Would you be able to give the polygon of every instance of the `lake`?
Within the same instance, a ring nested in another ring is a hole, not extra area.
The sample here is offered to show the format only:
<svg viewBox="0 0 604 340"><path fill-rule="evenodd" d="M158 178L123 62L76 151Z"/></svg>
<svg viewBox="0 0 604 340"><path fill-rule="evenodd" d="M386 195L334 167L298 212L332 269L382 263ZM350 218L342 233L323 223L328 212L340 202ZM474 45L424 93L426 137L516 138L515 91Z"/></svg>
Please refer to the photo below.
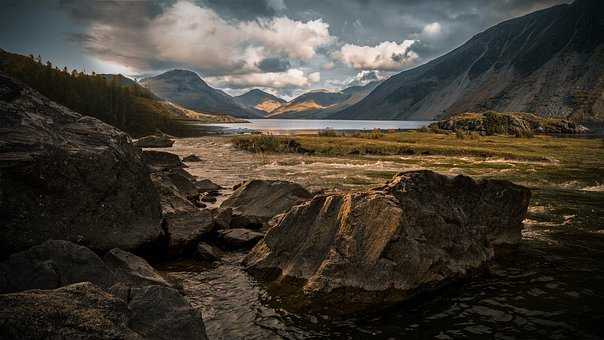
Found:
<svg viewBox="0 0 604 340"><path fill-rule="evenodd" d="M326 129L341 130L364 130L379 129L390 130L388 129L403 130L416 129L428 125L432 121L400 121L378 120L317 120L295 119L247 119L250 123L227 123L203 124L207 126L213 126L239 130L253 130L277 132L280 131L284 132L289 131L314 131Z"/></svg>

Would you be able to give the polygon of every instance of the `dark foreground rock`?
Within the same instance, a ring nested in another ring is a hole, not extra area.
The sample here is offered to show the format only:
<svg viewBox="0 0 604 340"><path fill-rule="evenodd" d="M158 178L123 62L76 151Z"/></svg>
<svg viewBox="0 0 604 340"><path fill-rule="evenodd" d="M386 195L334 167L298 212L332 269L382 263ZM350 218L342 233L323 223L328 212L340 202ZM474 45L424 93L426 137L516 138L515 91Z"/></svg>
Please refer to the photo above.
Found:
<svg viewBox="0 0 604 340"><path fill-rule="evenodd" d="M235 228L233 229L221 230L218 232L219 236L219 240L224 247L230 249L250 248L254 245L261 239L264 237L264 234L259 232L243 228Z"/></svg>
<svg viewBox="0 0 604 340"><path fill-rule="evenodd" d="M176 168L183 167L184 164L181 161L178 155L169 152L153 150L143 150L143 158L146 164L150 166L153 171L161 170L169 168Z"/></svg>
<svg viewBox="0 0 604 340"><path fill-rule="evenodd" d="M202 160L201 158L196 155L192 154L191 155L185 156L183 159L184 162L201 162Z"/></svg>
<svg viewBox="0 0 604 340"><path fill-rule="evenodd" d="M517 243L530 198L530 190L505 181L485 180L477 182L466 176L449 177L426 171L400 173L384 186L366 192L319 195L309 201L294 207L280 220L252 250L243 262L251 273L271 283L276 293L288 291L287 299L299 307L324 307L338 313L360 310L373 306L402 301L420 292L433 289L465 277L479 269L494 256L494 246Z"/></svg>
<svg viewBox="0 0 604 340"><path fill-rule="evenodd" d="M152 285L171 286L147 261L131 253L115 248L105 254L102 261L110 268L114 276L114 280L128 286L137 287Z"/></svg>
<svg viewBox="0 0 604 340"><path fill-rule="evenodd" d="M80 115L49 100L30 88L0 74L0 109L1 121L0 146L0 214L2 221L0 232L0 257L25 249L49 239L68 239L102 251L117 247L127 250L135 250L156 240L161 235L159 198L150 180L149 175L138 148L133 145L126 134L94 118Z"/></svg>
<svg viewBox="0 0 604 340"><path fill-rule="evenodd" d="M163 134L156 135L152 135L143 137L138 139L134 142L137 147L146 148L163 148L172 147L175 141L167 135Z"/></svg>
<svg viewBox="0 0 604 340"><path fill-rule="evenodd" d="M430 128L451 131L456 131L456 130L477 132L484 135L503 134L522 136L529 136L533 134L543 133L550 134L577 134L589 132L589 129L581 125L565 119L550 117L541 117L535 114L520 112L498 112L488 111L481 113L467 113L459 114L437 122L430 125Z"/></svg>
<svg viewBox="0 0 604 340"><path fill-rule="evenodd" d="M161 286L152 286L131 289L128 300L116 297L88 282L71 285L53 290L32 290L16 293L0 295L0 337L8 339L137 339L207 339L201 318L175 289Z"/></svg>
<svg viewBox="0 0 604 340"><path fill-rule="evenodd" d="M300 185L292 182L271 180L250 180L239 185L230 197L225 200L221 205L222 208L233 208L233 220L232 222L234 227L260 227L264 225L274 216L284 212L293 206L311 198L313 195Z"/></svg>

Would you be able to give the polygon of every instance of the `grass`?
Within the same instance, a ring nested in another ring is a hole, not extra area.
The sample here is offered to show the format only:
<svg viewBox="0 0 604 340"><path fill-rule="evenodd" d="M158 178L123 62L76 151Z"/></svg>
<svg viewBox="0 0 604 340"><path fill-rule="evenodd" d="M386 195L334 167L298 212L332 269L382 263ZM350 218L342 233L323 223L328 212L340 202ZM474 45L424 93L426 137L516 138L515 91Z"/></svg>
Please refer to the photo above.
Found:
<svg viewBox="0 0 604 340"><path fill-rule="evenodd" d="M552 162L566 161L583 163L593 161L600 166L604 157L604 141L596 139L560 138L539 135L532 138L519 138L515 136L484 136L472 135L460 137L456 134L439 134L413 131L390 133L373 131L369 132L339 135L302 135L292 136L254 135L237 136L233 138L233 145L246 151L271 153L294 152L333 156L358 155L420 155L465 156L489 158L501 158L509 160Z"/></svg>

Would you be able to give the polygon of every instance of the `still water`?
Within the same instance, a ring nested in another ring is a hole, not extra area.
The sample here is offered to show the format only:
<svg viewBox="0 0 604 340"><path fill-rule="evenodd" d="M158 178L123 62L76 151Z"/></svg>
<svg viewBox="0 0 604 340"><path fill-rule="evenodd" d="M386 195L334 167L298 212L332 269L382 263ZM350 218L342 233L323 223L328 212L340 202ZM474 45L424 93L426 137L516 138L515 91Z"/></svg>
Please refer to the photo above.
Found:
<svg viewBox="0 0 604 340"><path fill-rule="evenodd" d="M206 124L203 125L222 127L230 129L244 129L264 131L301 131L308 130L313 131L326 129L341 130L360 130L383 129L387 130L392 129L401 130L416 129L428 125L432 121L399 121L377 120L317 120L295 119L248 119L249 123L228 123Z"/></svg>

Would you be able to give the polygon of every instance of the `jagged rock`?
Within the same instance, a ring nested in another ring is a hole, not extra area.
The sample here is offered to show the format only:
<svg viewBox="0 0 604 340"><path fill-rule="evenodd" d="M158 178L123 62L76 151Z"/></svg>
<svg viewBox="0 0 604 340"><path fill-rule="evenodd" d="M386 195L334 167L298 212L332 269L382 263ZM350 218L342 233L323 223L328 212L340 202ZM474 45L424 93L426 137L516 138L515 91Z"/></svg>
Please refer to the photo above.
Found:
<svg viewBox="0 0 604 340"><path fill-rule="evenodd" d="M220 250L216 248L210 244L204 242L200 242L197 246L195 254L194 253L196 259L207 261L214 261L219 259L220 255Z"/></svg>
<svg viewBox="0 0 604 340"><path fill-rule="evenodd" d="M200 201L210 203L215 203L217 200L217 198L213 195L207 192L200 195Z"/></svg>
<svg viewBox="0 0 604 340"><path fill-rule="evenodd" d="M246 248L255 245L258 241L264 237L264 234L259 232L243 228L235 228L233 229L222 230L218 231L219 237L221 244L230 249Z"/></svg>
<svg viewBox="0 0 604 340"><path fill-rule="evenodd" d="M195 184L199 192L208 192L221 190L222 188L221 186L212 182L211 180L207 179L202 179L204 180L199 180L195 182Z"/></svg>
<svg viewBox="0 0 604 340"><path fill-rule="evenodd" d="M175 141L167 135L163 134L153 135L143 137L136 140L134 142L137 147L146 148L165 148L172 147Z"/></svg>
<svg viewBox="0 0 604 340"><path fill-rule="evenodd" d="M32 290L16 293L0 295L0 334L4 339L125 339L129 340L156 339L207 339L204 326L201 317L177 291L171 288L162 286L148 286L140 288L131 288L121 297L115 297L89 282L83 282L52 290Z"/></svg>
<svg viewBox="0 0 604 340"><path fill-rule="evenodd" d="M2 132L0 136L0 163L0 214L2 218L2 227L0 231L0 258L51 239L67 239L86 245L95 250L104 251L117 247L128 250L138 249L154 241L161 236L159 198L151 183L147 169L143 162L139 149L132 144L128 135L92 117L83 116L53 102L26 86L0 74L0 93L9 93L0 97L0 110L2 117Z"/></svg>
<svg viewBox="0 0 604 340"><path fill-rule="evenodd" d="M148 286L140 288L130 288L128 306L132 313L129 326L145 339L170 340L176 339L193 340L202 340L207 339L207 337L201 315L196 312L185 298L175 289L163 286Z"/></svg>
<svg viewBox="0 0 604 340"><path fill-rule="evenodd" d="M196 155L192 154L191 155L185 156L183 159L184 162L201 162L202 160L201 158Z"/></svg>
<svg viewBox="0 0 604 340"><path fill-rule="evenodd" d="M125 301L115 297L90 283L86 282L71 285L53 290L30 290L24 292L0 295L0 337L8 339L117 339L140 340L145 339L129 327L129 323L131 314Z"/></svg>
<svg viewBox="0 0 604 340"><path fill-rule="evenodd" d="M232 208L216 208L212 210L213 218L217 228L220 229L226 229L230 228L232 219Z"/></svg>
<svg viewBox="0 0 604 340"><path fill-rule="evenodd" d="M109 288L115 281L112 272L98 256L88 248L66 241L50 240L24 251L13 254L5 261L0 264L0 293L14 292L32 289L53 289L79 282L89 281L105 289Z"/></svg>
<svg viewBox="0 0 604 340"><path fill-rule="evenodd" d="M148 164L152 171L156 171L165 169L180 168L184 166L180 159L178 155L169 152L153 150L143 150L143 158L146 164Z"/></svg>
<svg viewBox="0 0 604 340"><path fill-rule="evenodd" d="M530 198L530 190L506 181L484 180L476 182L471 178L463 176L449 177L429 171L400 173L384 186L366 192L340 193L316 196L311 200L292 208L276 226L272 227L244 260L244 265L255 275L272 283L278 294L280 287L289 291L288 298L304 307L324 307L338 313L354 311L404 300L419 292L435 288L473 273L494 256L494 246L517 243Z"/></svg>
<svg viewBox="0 0 604 340"><path fill-rule="evenodd" d="M306 200L312 198L312 194L298 184L286 181L264 180L251 180L244 183L237 187L233 194L222 203L220 207L233 209L233 225L241 227L257 227L262 225L269 221L273 216L286 211L293 206Z"/></svg>
<svg viewBox="0 0 604 340"><path fill-rule="evenodd" d="M147 261L131 253L115 248L106 253L103 258L104 263L112 270L115 280L127 286L133 287L137 287L149 285L156 285L171 286Z"/></svg>

